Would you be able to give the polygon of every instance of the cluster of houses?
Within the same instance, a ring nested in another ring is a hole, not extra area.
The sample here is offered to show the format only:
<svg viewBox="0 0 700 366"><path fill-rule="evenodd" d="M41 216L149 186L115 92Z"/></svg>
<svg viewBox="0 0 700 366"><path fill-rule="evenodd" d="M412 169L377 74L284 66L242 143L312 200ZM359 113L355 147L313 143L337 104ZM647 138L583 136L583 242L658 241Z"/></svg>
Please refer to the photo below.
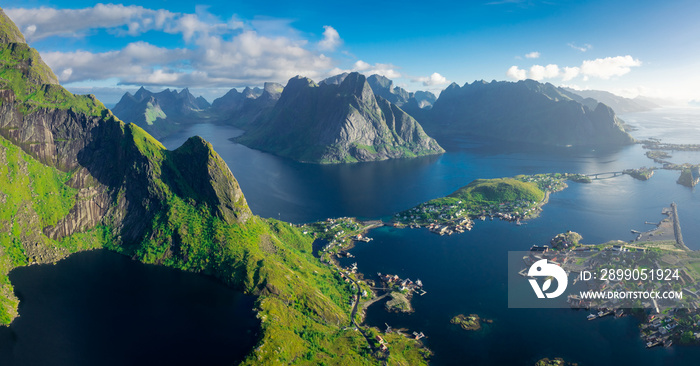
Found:
<svg viewBox="0 0 700 366"><path fill-rule="evenodd" d="M390 288L395 288L401 291L409 290L419 292L417 291L422 291L423 284L421 280L417 279L414 283L411 279L402 279L397 275L384 274L378 273L380 280L384 283L385 287Z"/></svg>
<svg viewBox="0 0 700 366"><path fill-rule="evenodd" d="M646 341L646 347L649 348L661 345L668 347L672 345L672 337L679 332L678 324L672 316L662 315L650 315L648 322L641 327L643 334L642 338ZM674 314L673 308L668 314Z"/></svg>
<svg viewBox="0 0 700 366"><path fill-rule="evenodd" d="M560 233L562 234L558 234L550 240L550 244L551 244L553 248L560 249L568 249L569 247L574 245L575 243L572 242L568 234Z"/></svg>
<svg viewBox="0 0 700 366"><path fill-rule="evenodd" d="M559 174L553 173L551 174L538 174L526 176L521 176L519 179L525 182L529 182L536 183L540 189L544 189L555 192L562 190L566 187L565 179L575 179L582 175L578 174L567 174L569 173Z"/></svg>
<svg viewBox="0 0 700 366"><path fill-rule="evenodd" d="M388 351L388 344L380 335L376 335L375 339L378 343L378 347L380 350L380 351L384 352Z"/></svg>
<svg viewBox="0 0 700 366"><path fill-rule="evenodd" d="M359 241L368 242L374 239L361 235L363 234L358 234L352 238L354 239L352 240Z"/></svg>
<svg viewBox="0 0 700 366"><path fill-rule="evenodd" d="M473 228L474 222L467 218L462 218L448 224L431 223L426 227L432 232L441 235L450 235L455 232L460 233L464 233L465 231L469 231Z"/></svg>

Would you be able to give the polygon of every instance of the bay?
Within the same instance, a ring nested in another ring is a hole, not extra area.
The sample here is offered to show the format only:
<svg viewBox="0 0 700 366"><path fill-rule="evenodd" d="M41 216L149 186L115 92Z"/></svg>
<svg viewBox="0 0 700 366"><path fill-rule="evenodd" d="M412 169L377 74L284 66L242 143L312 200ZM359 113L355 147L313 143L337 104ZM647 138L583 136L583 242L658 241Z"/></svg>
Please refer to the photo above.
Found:
<svg viewBox="0 0 700 366"><path fill-rule="evenodd" d="M569 189L553 194L540 217L519 226L497 221L479 222L471 233L443 238L422 230L379 228L368 233L376 240L353 249L360 271L371 277L376 271L423 279L429 294L414 299L415 314L388 314L379 303L369 308L366 323L384 329L385 323L426 333L425 343L434 351L433 364L532 364L541 357L561 357L583 364L660 364L689 365L700 356L700 347L643 348L634 318L585 320L586 313L560 309L507 309L506 252L548 242L554 234L570 229L582 234L586 243L633 239L630 231L651 229L643 222L661 220L661 209L676 201L687 246L700 250L700 201L695 190L675 184L678 172L659 170L651 180L642 182L625 175L584 184L570 183ZM54 266L34 266L18 269L10 276L22 301L19 317L11 327L0 331L0 357L46 364L96 364L123 364L135 358L161 363L208 359L207 365L242 357L254 344L257 323L252 314L253 299L227 289L176 279L191 275L178 272L149 277L148 272L170 270L143 265L111 253L91 252L74 255ZM210 141L235 174L254 214L300 223L342 216L383 218L427 200L448 194L475 179L553 172L597 173L654 165L639 145L605 149L553 149L505 143L493 144L464 140L444 145L448 153L437 156L345 165L302 164L244 147L229 140L243 132L233 127L204 124L190 127L162 141L170 150L178 147L190 136L199 135ZM678 139L669 142L687 141L694 134L692 116L676 117L675 111L656 111L625 119L638 128L639 136ZM495 322L478 333L468 333L449 324L449 318L459 313L477 313ZM699 153L674 153L675 162L699 163ZM70 291L47 280L65 278L77 288ZM83 270L64 269L72 260L82 264ZM184 294L172 296L156 289L184 290ZM212 304L222 302L223 306L201 315ZM684 123L659 122L660 116L672 121L679 117ZM208 296L222 299L199 303Z"/></svg>
<svg viewBox="0 0 700 366"><path fill-rule="evenodd" d="M74 254L54 265L38 265L17 268L9 274L20 301L19 316L8 328L0 328L0 365L114 365L143 364L187 364L228 365L241 361L256 343L259 324L253 311L254 298L240 293L209 277L153 265L146 265L104 249Z"/></svg>
<svg viewBox="0 0 700 366"><path fill-rule="evenodd" d="M378 271L424 281L428 294L414 298L415 314L386 313L381 302L368 308L366 324L384 329L386 325L426 333L425 343L435 353L431 362L436 365L470 364L485 365L501 364L530 365L544 357L561 357L584 365L658 364L691 365L700 357L700 347L677 346L647 350L639 336L638 321L631 317L616 319L611 317L592 322L586 320L587 312L564 309L507 309L507 251L525 250L534 244L545 244L558 233L571 229L582 234L586 243L634 239L631 230L645 231L653 228L644 221L657 222L665 217L660 212L672 202L677 202L685 241L694 250L700 249L700 227L696 219L700 210L700 200L695 190L676 184L679 172L658 170L651 180L642 182L625 175L584 184L571 183L566 190L553 194L540 217L521 226L495 221L477 222L473 231L462 235L441 237L424 230L381 228L368 233L374 240L368 244L360 243L352 252L357 258L341 261L346 265L356 261L361 272L372 278ZM165 143L171 149L184 142L185 135L198 134L210 141L231 167L255 213L267 217L278 217L295 222L306 222L339 216L384 217L430 199L446 195L475 179L553 172L597 173L657 165L644 156L645 151L638 145L605 149L553 149L511 144L488 145L477 141L457 141L444 146L448 152L437 157L335 166L299 164L233 143L227 139L242 132L231 127L201 125ZM698 135L692 122L698 111L671 109L627 116L626 121L636 127L635 137L642 139L653 137L675 143L689 143ZM495 322L476 333L465 332L449 323L450 318L461 313L476 313ZM673 162L700 163L700 153L674 152Z"/></svg>

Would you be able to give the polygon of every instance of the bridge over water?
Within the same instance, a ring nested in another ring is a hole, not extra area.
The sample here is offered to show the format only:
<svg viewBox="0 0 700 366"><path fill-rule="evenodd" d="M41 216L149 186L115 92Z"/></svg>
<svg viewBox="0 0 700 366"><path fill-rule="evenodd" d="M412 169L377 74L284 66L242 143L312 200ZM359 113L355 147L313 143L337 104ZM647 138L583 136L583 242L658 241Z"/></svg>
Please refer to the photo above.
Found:
<svg viewBox="0 0 700 366"><path fill-rule="evenodd" d="M614 172L605 172L599 173L585 174L585 177L586 176L593 179L607 179L616 177L625 173L622 171L616 171Z"/></svg>

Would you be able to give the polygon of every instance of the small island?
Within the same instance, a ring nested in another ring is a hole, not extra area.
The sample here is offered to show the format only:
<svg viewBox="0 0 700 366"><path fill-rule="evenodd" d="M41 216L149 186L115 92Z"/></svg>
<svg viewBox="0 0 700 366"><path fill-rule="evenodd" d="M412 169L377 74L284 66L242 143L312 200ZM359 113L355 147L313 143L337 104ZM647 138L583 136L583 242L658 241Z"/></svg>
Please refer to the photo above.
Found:
<svg viewBox="0 0 700 366"><path fill-rule="evenodd" d="M627 174L636 179L643 181L650 179L653 176L654 172L654 168L641 167L643 168L633 169L627 169L623 170L623 174Z"/></svg>
<svg viewBox="0 0 700 366"><path fill-rule="evenodd" d="M685 167L681 170L681 174L677 182L677 183L691 188L695 186L700 182L700 178L698 175L698 167L694 166L689 168Z"/></svg>
<svg viewBox="0 0 700 366"><path fill-rule="evenodd" d="M406 294L396 291L390 293L391 300L388 301L385 306L388 311L392 311L408 313L414 312L410 302L410 294Z"/></svg>
<svg viewBox="0 0 700 366"><path fill-rule="evenodd" d="M579 364L575 363L568 362L561 358L555 358L550 360L549 358L543 358L538 361L535 365L536 366L576 366Z"/></svg>
<svg viewBox="0 0 700 366"><path fill-rule="evenodd" d="M459 314L451 319L450 323L458 325L463 329L469 331L477 331L481 329L481 322L490 323L494 322L489 319L482 319L476 314L471 314L467 316L463 315L464 314Z"/></svg>

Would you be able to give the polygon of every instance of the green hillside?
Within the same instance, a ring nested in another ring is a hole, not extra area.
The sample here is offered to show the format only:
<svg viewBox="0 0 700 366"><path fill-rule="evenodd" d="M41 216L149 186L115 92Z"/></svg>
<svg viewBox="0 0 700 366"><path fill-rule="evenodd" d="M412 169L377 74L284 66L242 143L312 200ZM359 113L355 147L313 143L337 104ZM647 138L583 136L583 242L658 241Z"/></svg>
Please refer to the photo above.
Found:
<svg viewBox="0 0 700 366"><path fill-rule="evenodd" d="M468 205L472 204L474 205L486 203L491 204L495 203L512 202L521 200L539 202L544 198L544 192L538 188L536 184L530 182L526 182L512 178L499 178L495 179L478 179L463 187L448 196L461 199L466 201Z"/></svg>
<svg viewBox="0 0 700 366"><path fill-rule="evenodd" d="M312 238L287 223L253 216L236 180L226 164L207 142L198 137L191 138L180 148L170 151L138 126L121 122L94 97L73 95L55 83L55 77L35 51L24 44L14 24L0 10L0 115L0 279L0 324L7 325L16 317L18 303L7 275L13 268L33 263L52 263L74 252L96 248L107 248L141 261L214 276L230 286L257 297L256 308L262 331L257 346L243 363L252 365L307 364L367 365L381 363L372 354L365 338L350 325L350 289L333 267L322 263L311 254ZM414 341L399 336L393 343L390 364L425 363Z"/></svg>

